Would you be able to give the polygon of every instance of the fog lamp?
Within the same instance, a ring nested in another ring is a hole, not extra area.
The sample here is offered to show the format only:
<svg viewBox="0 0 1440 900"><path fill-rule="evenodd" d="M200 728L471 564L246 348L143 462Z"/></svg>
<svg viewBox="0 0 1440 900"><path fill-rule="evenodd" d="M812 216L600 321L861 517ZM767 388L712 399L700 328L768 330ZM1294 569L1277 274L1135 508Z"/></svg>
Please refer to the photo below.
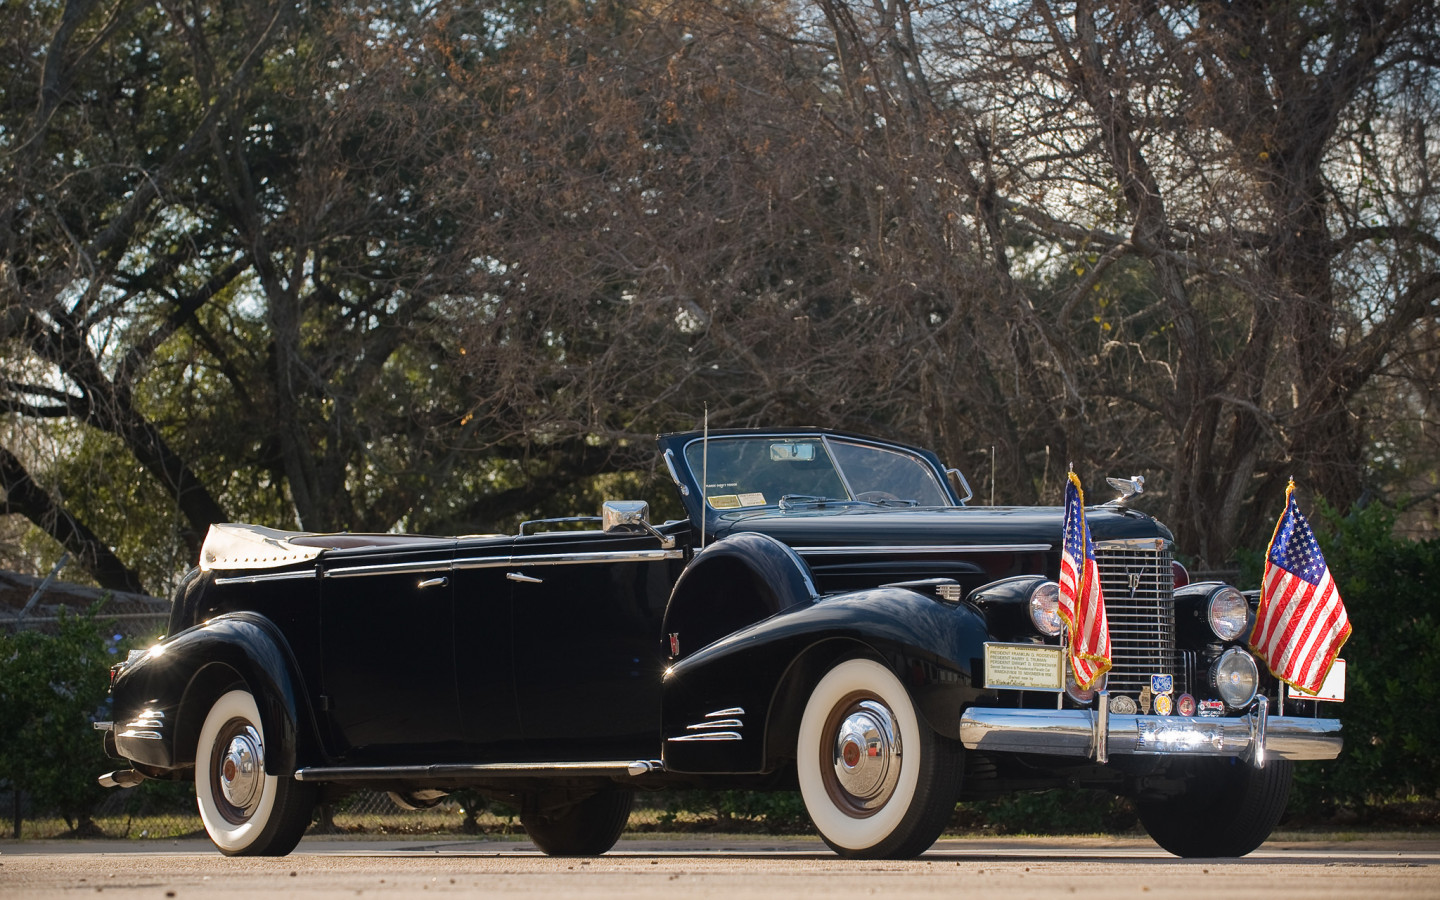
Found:
<svg viewBox="0 0 1440 900"><path fill-rule="evenodd" d="M1106 674L1101 674L1089 690L1081 689L1074 675L1073 670L1068 662L1065 666L1066 674L1066 693L1073 701L1080 705L1087 705L1092 703L1098 691L1104 689L1106 684Z"/></svg>
<svg viewBox="0 0 1440 900"><path fill-rule="evenodd" d="M1060 633L1063 623L1059 614L1059 585L1053 582L1047 581L1040 584L1032 593L1029 600L1029 613L1033 626L1041 633L1048 636L1055 636Z"/></svg>
<svg viewBox="0 0 1440 900"><path fill-rule="evenodd" d="M1232 709L1242 709L1250 703L1258 690L1259 680L1258 667L1249 653L1239 648L1231 648L1222 654L1210 669L1210 683L1217 694Z"/></svg>

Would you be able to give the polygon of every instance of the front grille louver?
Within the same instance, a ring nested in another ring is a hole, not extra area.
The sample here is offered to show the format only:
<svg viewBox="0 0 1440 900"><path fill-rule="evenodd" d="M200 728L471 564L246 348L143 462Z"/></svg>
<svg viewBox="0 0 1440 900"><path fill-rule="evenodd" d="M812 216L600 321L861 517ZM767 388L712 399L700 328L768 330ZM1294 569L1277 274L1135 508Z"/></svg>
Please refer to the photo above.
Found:
<svg viewBox="0 0 1440 900"><path fill-rule="evenodd" d="M1138 694L1148 685L1152 674L1174 675L1176 694L1190 690L1183 655L1176 649L1172 559L1169 550L1162 545L1157 550L1154 542L1138 545L1119 542L1096 542L1096 553L1112 645L1112 667L1106 680L1111 693Z"/></svg>

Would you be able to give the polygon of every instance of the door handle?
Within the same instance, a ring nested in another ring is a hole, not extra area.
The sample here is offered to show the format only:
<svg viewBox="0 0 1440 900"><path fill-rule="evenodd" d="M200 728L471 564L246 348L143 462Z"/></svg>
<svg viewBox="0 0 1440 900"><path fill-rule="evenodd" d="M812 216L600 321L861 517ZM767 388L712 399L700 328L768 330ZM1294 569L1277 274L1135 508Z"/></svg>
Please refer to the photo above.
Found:
<svg viewBox="0 0 1440 900"><path fill-rule="evenodd" d="M531 584L538 584L543 583L543 579L532 577L518 573L512 572L507 574L506 578L511 581Z"/></svg>
<svg viewBox="0 0 1440 900"><path fill-rule="evenodd" d="M422 589L437 586L447 586L449 577L443 576L423 580L418 584L418 588Z"/></svg>

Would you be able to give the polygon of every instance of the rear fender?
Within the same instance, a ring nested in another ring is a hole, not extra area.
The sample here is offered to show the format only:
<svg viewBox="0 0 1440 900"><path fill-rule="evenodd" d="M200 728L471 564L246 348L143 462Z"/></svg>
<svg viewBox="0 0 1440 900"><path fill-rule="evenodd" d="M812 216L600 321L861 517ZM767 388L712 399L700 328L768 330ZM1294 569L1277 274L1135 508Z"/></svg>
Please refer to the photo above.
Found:
<svg viewBox="0 0 1440 900"><path fill-rule="evenodd" d="M222 615L172 636L123 669L113 684L116 748L122 757L163 770L192 765L199 731L212 703L226 690L242 683L255 698L266 739L266 774L293 775L298 758L311 759L318 750L312 717L302 691L295 659L278 627L261 615L241 612Z"/></svg>
<svg viewBox="0 0 1440 900"><path fill-rule="evenodd" d="M960 709L978 698L981 692L972 681L972 672L983 671L983 645L987 637L984 620L972 607L942 603L930 595L899 587L884 587L830 597L812 604L795 607L744 628L676 662L666 673L662 703L663 756L668 769L681 772L748 773L770 771L792 757L800 718L813 685L839 660L860 655L886 664L907 687L928 727L950 739L958 736Z"/></svg>

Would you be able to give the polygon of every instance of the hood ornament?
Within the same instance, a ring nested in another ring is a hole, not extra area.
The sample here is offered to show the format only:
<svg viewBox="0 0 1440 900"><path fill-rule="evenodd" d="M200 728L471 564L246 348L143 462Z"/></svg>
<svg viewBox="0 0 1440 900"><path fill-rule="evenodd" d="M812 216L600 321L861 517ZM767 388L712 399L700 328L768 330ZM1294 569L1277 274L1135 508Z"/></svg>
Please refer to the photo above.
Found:
<svg viewBox="0 0 1440 900"><path fill-rule="evenodd" d="M1139 474L1127 479L1123 478L1107 477L1106 482L1114 489L1119 492L1120 496L1104 504L1106 506L1125 507L1132 496L1143 493L1144 485L1144 477Z"/></svg>

